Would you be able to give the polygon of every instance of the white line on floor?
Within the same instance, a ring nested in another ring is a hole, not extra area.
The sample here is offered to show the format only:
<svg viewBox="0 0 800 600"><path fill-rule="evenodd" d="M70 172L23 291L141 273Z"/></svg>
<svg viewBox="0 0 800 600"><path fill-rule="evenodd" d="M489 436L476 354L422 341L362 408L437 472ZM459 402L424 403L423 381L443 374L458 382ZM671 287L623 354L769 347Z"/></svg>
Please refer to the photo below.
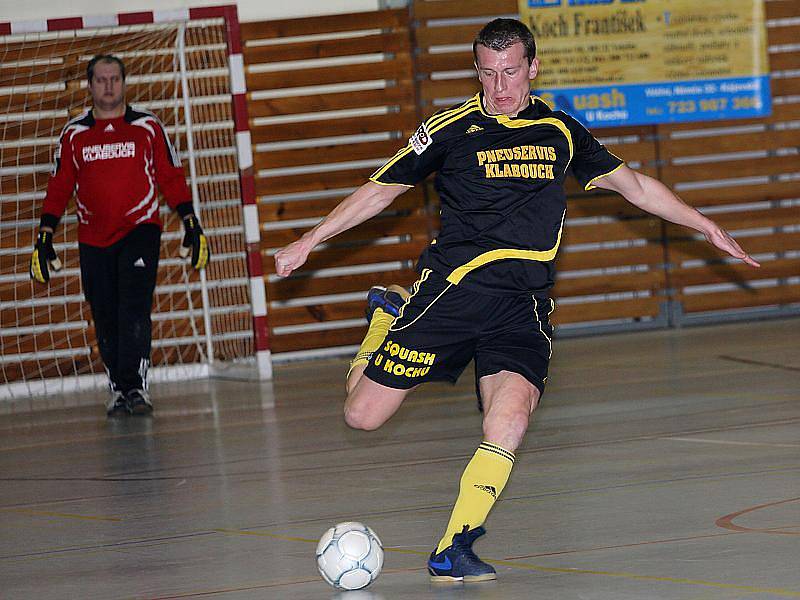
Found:
<svg viewBox="0 0 800 600"><path fill-rule="evenodd" d="M745 442L735 441L719 440L700 438L668 437L662 438L663 439L673 441L681 441L695 443L703 443L727 445L754 446L776 447L785 448L793 448L800 447L800 444L760 443L762 442Z"/></svg>

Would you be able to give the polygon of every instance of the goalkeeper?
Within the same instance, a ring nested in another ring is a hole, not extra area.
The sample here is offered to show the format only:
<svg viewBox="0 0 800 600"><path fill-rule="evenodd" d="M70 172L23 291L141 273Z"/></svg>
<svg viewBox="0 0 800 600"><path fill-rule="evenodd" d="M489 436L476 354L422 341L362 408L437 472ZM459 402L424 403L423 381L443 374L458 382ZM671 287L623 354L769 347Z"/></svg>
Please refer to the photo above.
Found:
<svg viewBox="0 0 800 600"><path fill-rule="evenodd" d="M53 235L70 198L75 194L82 288L91 309L99 350L109 378L110 398L106 407L108 416L151 414L153 408L148 392L147 377L151 347L151 313L158 266L162 223L159 214L159 191L182 219L185 233L180 251L183 257L190 255L191 265L198 270L207 266L210 253L207 240L195 214L180 162L161 122L151 113L135 109L125 103L125 66L116 56L98 54L87 65L88 88L94 107L66 124L60 136L30 265L30 277L43 285L49 281L51 269L57 271L62 267L53 246Z"/></svg>

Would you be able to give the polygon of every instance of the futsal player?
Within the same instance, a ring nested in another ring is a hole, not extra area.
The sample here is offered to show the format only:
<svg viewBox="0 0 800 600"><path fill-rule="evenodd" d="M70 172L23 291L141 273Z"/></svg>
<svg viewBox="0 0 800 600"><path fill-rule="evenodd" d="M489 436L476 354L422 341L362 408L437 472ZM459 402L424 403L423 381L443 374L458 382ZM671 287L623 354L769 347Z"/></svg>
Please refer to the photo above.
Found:
<svg viewBox="0 0 800 600"><path fill-rule="evenodd" d="M481 581L495 579L495 570L472 551L473 542L485 533L483 524L509 478L518 448L546 385L552 333L548 317L554 307L548 293L554 282L554 259L561 243L566 208L564 185L568 168L586 190L598 187L618 192L640 209L702 233L718 249L753 266L759 266L721 227L683 202L661 182L628 168L570 115L552 109L529 91L540 67L532 34L522 22L514 19L496 19L485 25L472 44L481 93L426 120L402 149L314 228L275 254L276 273L285 277L302 265L315 246L385 210L395 198L434 172L441 205L441 231L422 254L418 264L419 278L409 293L399 287L373 288L367 297L371 316L369 329L348 375L345 420L352 428L376 430L396 412L409 391L424 381L455 381L469 362L474 359L479 396L483 404L483 438L461 476L459 491L450 519L427 564L433 581Z"/></svg>

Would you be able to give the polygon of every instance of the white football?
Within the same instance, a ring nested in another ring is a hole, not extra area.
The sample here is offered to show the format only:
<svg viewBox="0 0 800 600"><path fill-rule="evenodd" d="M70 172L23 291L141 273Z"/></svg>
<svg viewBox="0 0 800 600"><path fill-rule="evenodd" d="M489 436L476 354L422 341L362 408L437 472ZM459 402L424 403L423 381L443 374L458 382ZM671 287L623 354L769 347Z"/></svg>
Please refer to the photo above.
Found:
<svg viewBox="0 0 800 600"><path fill-rule="evenodd" d="M329 529L323 534L317 546L316 553L317 567L323 578L334 587L345 590L357 590L365 587L377 578L383 565L384 553L381 541L372 529L360 522L343 522Z"/></svg>

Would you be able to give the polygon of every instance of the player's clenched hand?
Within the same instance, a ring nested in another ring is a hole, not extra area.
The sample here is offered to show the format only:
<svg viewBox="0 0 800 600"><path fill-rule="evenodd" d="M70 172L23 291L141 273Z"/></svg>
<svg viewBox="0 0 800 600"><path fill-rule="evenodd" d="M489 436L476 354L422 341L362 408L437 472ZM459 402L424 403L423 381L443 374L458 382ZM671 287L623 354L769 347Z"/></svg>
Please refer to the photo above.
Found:
<svg viewBox="0 0 800 600"><path fill-rule="evenodd" d="M306 261L312 247L306 239L302 237L301 238L277 251L274 257L276 269L276 274L282 277L286 277L293 271L303 265Z"/></svg>
<svg viewBox="0 0 800 600"><path fill-rule="evenodd" d="M719 249L727 253L733 257L739 259L753 267L760 267L760 263L755 260L740 247L738 243L734 240L726 230L718 227L705 233L706 240Z"/></svg>
<svg viewBox="0 0 800 600"><path fill-rule="evenodd" d="M42 231L40 230L36 240L31 258L29 273L31 278L40 283L47 283L50 278L48 266L55 271L59 271L62 267L62 264L55 251L52 243L53 233L50 231Z"/></svg>
<svg viewBox="0 0 800 600"><path fill-rule="evenodd" d="M186 258L191 252L191 258L190 262L194 269L201 270L205 268L210 258L210 251L208 241L195 215L189 214L183 220L185 234L181 245L179 251L181 257Z"/></svg>

